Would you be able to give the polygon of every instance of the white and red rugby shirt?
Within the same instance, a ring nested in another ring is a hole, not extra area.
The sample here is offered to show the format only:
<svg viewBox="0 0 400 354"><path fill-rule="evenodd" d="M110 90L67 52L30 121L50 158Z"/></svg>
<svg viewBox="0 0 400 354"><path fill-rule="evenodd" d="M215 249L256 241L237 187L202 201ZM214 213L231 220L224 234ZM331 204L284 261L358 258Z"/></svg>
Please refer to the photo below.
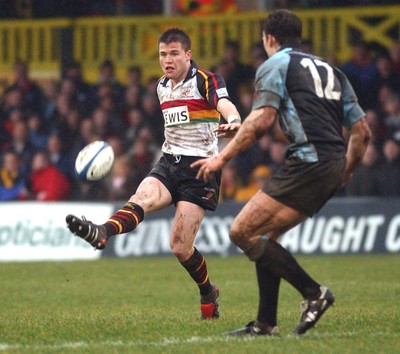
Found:
<svg viewBox="0 0 400 354"><path fill-rule="evenodd" d="M219 99L224 98L230 99L227 90L225 82L221 76L197 67L193 60L191 67L186 78L173 88L170 80L164 76L159 81L157 88L157 92L164 118L165 134L165 140L162 147L162 151L167 154L178 155L206 157L213 156L218 153L218 139L213 131L218 127L220 119L220 115L216 108Z"/></svg>

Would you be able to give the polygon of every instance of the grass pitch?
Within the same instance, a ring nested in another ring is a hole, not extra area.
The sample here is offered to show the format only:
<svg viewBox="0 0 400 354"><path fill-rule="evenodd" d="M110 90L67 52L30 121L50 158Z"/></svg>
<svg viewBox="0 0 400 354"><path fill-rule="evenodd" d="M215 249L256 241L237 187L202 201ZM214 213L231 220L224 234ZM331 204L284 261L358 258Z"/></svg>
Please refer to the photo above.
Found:
<svg viewBox="0 0 400 354"><path fill-rule="evenodd" d="M22 263L0 263L1 275L0 298L0 352L7 353L230 353L400 353L400 255L371 256L320 256L298 257L299 262L319 281L329 286L337 297L336 306L328 310L316 327L299 339L291 334L300 316L299 305L300 295L286 283L282 282L279 310L280 337L240 338L223 336L223 332L241 327L256 317L258 297L254 265L243 256L223 258L207 257L211 280L219 285L221 319L213 321L199 320L199 295L195 285L184 270L174 258L104 259L97 261Z"/></svg>

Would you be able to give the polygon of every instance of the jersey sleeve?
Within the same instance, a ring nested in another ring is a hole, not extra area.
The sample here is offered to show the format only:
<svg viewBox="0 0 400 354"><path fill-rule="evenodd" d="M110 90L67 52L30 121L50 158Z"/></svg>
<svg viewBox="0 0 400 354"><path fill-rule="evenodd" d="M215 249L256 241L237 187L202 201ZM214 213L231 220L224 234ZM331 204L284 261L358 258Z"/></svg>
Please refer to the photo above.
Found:
<svg viewBox="0 0 400 354"><path fill-rule="evenodd" d="M338 70L340 79L342 86L343 113L343 126L349 129L350 127L365 116L365 113L359 104L357 97L351 84L347 78L344 73Z"/></svg>
<svg viewBox="0 0 400 354"><path fill-rule="evenodd" d="M214 109L216 109L219 99L225 98L230 99L226 85L225 81L220 75L207 71L203 69L198 69L198 78L197 82L199 91Z"/></svg>
<svg viewBox="0 0 400 354"><path fill-rule="evenodd" d="M288 66L290 59L289 55L284 52L278 53L263 63L258 69L256 73L255 84L255 90L252 109L256 109L268 106L275 108L278 110L285 95L285 84Z"/></svg>

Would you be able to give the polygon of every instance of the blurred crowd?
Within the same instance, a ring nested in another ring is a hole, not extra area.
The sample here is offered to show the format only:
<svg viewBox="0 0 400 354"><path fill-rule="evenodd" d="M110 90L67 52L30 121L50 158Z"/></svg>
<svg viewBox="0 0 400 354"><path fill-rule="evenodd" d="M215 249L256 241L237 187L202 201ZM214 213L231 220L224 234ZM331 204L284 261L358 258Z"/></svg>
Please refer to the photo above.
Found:
<svg viewBox="0 0 400 354"><path fill-rule="evenodd" d="M28 63L20 61L15 64L14 82L6 88L0 98L0 201L15 200L59 201L63 200L108 201L126 200L131 195L159 157L163 138L163 119L156 93L157 78L151 78L143 82L141 67L129 67L124 84L115 77L115 63L106 59L99 68L97 81L93 84L84 81L80 64L76 62L65 63L59 80L49 82L44 87L31 79ZM349 184L340 191L338 195L353 196L400 196L400 43L395 43L389 51L376 51L366 43L361 42L354 45L352 58L340 65L333 58L329 59L347 74L355 89L373 133L373 139L360 167ZM286 142L277 125L251 147L229 163L223 170L221 193L221 200L246 201L280 165L285 157ZM211 69L225 78L231 97L244 119L251 109L255 69L267 58L260 43L254 45L251 52L251 63L246 65L238 61L240 50L238 42L230 41L225 44L224 57ZM82 182L77 180L74 170L75 158L82 147L95 140L105 140L114 148L115 161L109 176L97 182ZM310 50L310 44L305 41L304 50ZM222 149L226 142L222 140L220 144Z"/></svg>

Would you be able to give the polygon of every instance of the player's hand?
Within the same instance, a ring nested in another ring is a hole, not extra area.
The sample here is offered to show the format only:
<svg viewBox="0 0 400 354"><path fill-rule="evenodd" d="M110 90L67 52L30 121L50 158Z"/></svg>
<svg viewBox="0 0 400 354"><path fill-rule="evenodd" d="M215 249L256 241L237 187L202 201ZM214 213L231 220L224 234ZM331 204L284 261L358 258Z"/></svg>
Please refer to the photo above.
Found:
<svg viewBox="0 0 400 354"><path fill-rule="evenodd" d="M217 156L212 157L198 160L191 164L191 168L195 168L198 167L199 169L196 176L196 179L203 179L204 181L208 181L215 172L219 170L223 167L223 162L219 159L217 154Z"/></svg>
<svg viewBox="0 0 400 354"><path fill-rule="evenodd" d="M239 123L229 123L227 124L222 124L216 129L213 131L217 134L217 138L230 138L234 136L240 127L242 125Z"/></svg>

